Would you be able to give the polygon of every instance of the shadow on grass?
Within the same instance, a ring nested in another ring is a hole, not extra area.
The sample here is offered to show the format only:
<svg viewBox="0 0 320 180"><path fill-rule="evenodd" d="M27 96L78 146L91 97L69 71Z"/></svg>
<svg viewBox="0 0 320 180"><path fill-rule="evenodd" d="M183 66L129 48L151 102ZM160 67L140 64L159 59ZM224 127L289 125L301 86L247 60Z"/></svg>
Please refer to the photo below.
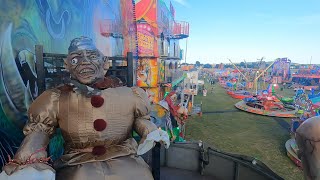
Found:
<svg viewBox="0 0 320 180"><path fill-rule="evenodd" d="M213 111L203 112L203 114L209 114L222 113L236 112L242 112L238 110L219 110L217 111Z"/></svg>
<svg viewBox="0 0 320 180"><path fill-rule="evenodd" d="M277 117L273 117L273 121L274 119L282 128L288 130L286 131L290 132L290 124L287 122L282 118Z"/></svg>

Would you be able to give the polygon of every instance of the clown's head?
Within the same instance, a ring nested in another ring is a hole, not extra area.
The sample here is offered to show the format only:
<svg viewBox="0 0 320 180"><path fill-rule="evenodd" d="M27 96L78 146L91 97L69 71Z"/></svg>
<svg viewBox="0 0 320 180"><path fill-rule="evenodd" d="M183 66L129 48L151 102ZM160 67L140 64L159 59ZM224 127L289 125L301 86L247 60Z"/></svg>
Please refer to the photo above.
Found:
<svg viewBox="0 0 320 180"><path fill-rule="evenodd" d="M79 37L81 38L76 38L72 40L68 49L68 55L65 61L65 66L71 75L71 78L76 80L83 84L91 85L99 80L103 79L105 74L109 67L107 62L103 55L96 47L93 43L92 39L85 37Z"/></svg>

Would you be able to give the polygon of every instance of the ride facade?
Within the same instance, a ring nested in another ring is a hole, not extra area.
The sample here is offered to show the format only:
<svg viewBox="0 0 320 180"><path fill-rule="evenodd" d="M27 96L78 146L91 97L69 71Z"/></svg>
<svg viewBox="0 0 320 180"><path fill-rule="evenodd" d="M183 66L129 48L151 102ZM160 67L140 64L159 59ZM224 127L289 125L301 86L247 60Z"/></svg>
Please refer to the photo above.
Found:
<svg viewBox="0 0 320 180"><path fill-rule="evenodd" d="M152 104L152 115L155 119L159 119L165 122L168 121L167 112L159 103L161 100L167 101L167 96L173 92L180 98L172 102L176 105L169 105L172 121L179 121L173 112L180 108L173 108L179 106L182 108L187 108L182 106L184 96L183 91L185 89L184 84L184 80L187 76L185 72L180 68L180 62L183 56L183 50L181 49L179 41L189 37L189 25L187 22L177 21L175 18L175 10L171 3L169 4L162 0L155 1L145 0L140 1L135 1L135 11L137 30L138 64L137 67L137 86L145 89ZM172 128L179 130L184 125L173 123L173 127L164 127L165 129L170 128L169 132L173 132ZM168 133L172 136L174 134Z"/></svg>

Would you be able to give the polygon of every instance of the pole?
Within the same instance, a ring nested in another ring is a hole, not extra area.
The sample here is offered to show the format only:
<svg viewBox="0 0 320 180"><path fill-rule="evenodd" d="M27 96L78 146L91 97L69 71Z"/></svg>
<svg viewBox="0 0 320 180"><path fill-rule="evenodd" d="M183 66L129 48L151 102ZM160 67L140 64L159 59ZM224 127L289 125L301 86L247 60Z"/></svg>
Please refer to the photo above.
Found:
<svg viewBox="0 0 320 180"><path fill-rule="evenodd" d="M188 38L186 38L186 45L185 58L185 64L187 60L187 48L188 42Z"/></svg>
<svg viewBox="0 0 320 180"><path fill-rule="evenodd" d="M256 95L257 93L257 81L260 76L261 78L261 75L265 73L275 62L277 60L274 60L268 67L257 76L256 77L254 81L256 85L255 84L256 90ZM258 73L257 71L256 76Z"/></svg>
<svg viewBox="0 0 320 180"><path fill-rule="evenodd" d="M192 91L192 108L194 105L194 93Z"/></svg>
<svg viewBox="0 0 320 180"><path fill-rule="evenodd" d="M239 72L247 81L249 81L245 75L239 70L237 66L233 63L232 62L230 59L228 59L231 63Z"/></svg>

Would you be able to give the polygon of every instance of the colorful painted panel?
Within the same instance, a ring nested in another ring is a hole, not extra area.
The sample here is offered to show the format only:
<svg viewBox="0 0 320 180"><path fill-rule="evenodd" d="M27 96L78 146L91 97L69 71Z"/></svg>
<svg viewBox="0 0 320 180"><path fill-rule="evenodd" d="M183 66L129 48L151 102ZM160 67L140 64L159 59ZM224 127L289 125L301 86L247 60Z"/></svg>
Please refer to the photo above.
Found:
<svg viewBox="0 0 320 180"><path fill-rule="evenodd" d="M166 61L162 60L161 61L159 64L159 79L160 83L166 82L165 81L165 62Z"/></svg>
<svg viewBox="0 0 320 180"><path fill-rule="evenodd" d="M155 104L159 102L159 87L156 87L152 88L146 88L146 92L151 103L154 104Z"/></svg>
<svg viewBox="0 0 320 180"><path fill-rule="evenodd" d="M156 58L152 59L147 58L143 58L138 60L137 75L137 86L142 87L157 87L158 79L158 69L157 60Z"/></svg>
<svg viewBox="0 0 320 180"><path fill-rule="evenodd" d="M126 56L126 53L129 52L133 52L133 56L137 56L137 50L136 33L137 29L136 24L134 17L135 16L133 8L133 4L132 0L121 0L121 4L122 20L123 28L122 26L122 31L124 39L124 54L122 55Z"/></svg>
<svg viewBox="0 0 320 180"><path fill-rule="evenodd" d="M152 30L152 28L149 24L145 23L140 23L137 27L137 32L138 46L138 50L139 56L157 56L157 52L156 54L158 48L157 45L156 36Z"/></svg>
<svg viewBox="0 0 320 180"><path fill-rule="evenodd" d="M137 28L138 50L139 56L152 56L157 57L158 55L157 38L158 34L157 13L157 0L137 0L135 1L136 5L136 12Z"/></svg>

